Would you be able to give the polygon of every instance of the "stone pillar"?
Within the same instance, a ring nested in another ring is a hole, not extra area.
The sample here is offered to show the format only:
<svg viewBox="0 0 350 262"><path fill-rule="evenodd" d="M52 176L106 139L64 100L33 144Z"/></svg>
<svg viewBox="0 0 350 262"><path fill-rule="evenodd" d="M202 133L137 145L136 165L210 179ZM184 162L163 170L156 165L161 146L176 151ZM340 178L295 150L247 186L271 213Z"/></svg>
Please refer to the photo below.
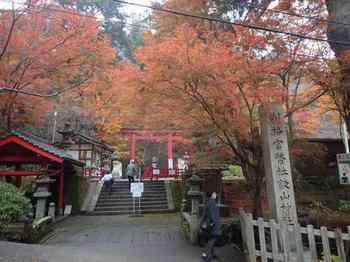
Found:
<svg viewBox="0 0 350 262"><path fill-rule="evenodd" d="M272 209L274 218L279 222L286 222L292 224L297 223L297 216L294 192L288 147L287 129L284 118L285 114L281 105L275 104L260 108L260 113L262 129L263 152L264 158L264 163L267 186L267 192L270 206Z"/></svg>

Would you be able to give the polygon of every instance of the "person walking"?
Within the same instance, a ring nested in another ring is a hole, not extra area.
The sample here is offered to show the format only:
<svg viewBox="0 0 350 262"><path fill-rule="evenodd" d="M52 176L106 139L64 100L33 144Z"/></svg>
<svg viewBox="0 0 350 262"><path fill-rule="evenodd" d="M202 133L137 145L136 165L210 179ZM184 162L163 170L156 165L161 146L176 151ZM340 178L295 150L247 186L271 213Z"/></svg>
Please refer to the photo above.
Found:
<svg viewBox="0 0 350 262"><path fill-rule="evenodd" d="M130 161L127 167L127 175L129 183L129 191L131 187L131 183L133 183L135 181L134 176L136 175L137 169L136 171L136 166L134 162L134 160L130 160Z"/></svg>
<svg viewBox="0 0 350 262"><path fill-rule="evenodd" d="M106 173L101 179L101 181L105 184L107 192L108 192L110 196L112 192L112 187L114 180L113 182L113 177L111 173Z"/></svg>
<svg viewBox="0 0 350 262"><path fill-rule="evenodd" d="M202 257L203 261L208 262L209 262L214 258L216 258L215 250L214 249L221 235L221 225L219 208L216 202L217 196L216 192L212 192L208 201L205 211L204 215L201 222L201 227L206 227L207 230L209 226L210 232L209 241L206 248L206 251L202 253Z"/></svg>

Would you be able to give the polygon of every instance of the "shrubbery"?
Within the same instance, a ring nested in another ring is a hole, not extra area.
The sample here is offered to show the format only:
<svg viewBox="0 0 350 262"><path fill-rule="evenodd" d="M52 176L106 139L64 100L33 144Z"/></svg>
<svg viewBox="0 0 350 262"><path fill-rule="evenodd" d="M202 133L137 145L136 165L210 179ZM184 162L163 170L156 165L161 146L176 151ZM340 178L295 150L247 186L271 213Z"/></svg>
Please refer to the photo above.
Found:
<svg viewBox="0 0 350 262"><path fill-rule="evenodd" d="M31 212L31 205L30 200L25 197L16 187L11 184L0 182L0 224L3 224L17 221L22 217L30 212Z"/></svg>
<svg viewBox="0 0 350 262"><path fill-rule="evenodd" d="M183 197L183 190L181 182L175 181L171 181L170 185L172 193L175 209L175 211L179 212L181 210L181 206Z"/></svg>
<svg viewBox="0 0 350 262"><path fill-rule="evenodd" d="M338 210L346 213L350 213L350 201L344 200L339 200L338 203Z"/></svg>

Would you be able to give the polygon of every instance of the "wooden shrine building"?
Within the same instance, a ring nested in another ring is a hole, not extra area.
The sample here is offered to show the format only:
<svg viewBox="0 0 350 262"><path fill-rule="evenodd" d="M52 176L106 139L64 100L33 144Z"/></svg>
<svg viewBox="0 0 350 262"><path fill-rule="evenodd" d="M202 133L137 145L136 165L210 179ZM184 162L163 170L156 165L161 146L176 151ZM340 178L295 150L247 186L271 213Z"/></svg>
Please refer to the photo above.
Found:
<svg viewBox="0 0 350 262"><path fill-rule="evenodd" d="M62 141L55 143L58 147L63 149L69 153L74 159L84 162L85 166L85 170L87 174L97 171L101 171L108 172L112 170L112 157L115 150L109 145L100 140L72 130L69 124L66 124L65 129L59 132L62 136Z"/></svg>
<svg viewBox="0 0 350 262"><path fill-rule="evenodd" d="M16 182L17 186L21 186L23 177L29 177L27 176L37 177L46 174L55 181L50 187L57 205L60 210L64 210L65 200L65 188L68 186L71 176L81 173L84 163L76 160L65 151L47 143L46 141L41 138L20 132L13 131L4 138L0 138L0 179L14 177Z"/></svg>

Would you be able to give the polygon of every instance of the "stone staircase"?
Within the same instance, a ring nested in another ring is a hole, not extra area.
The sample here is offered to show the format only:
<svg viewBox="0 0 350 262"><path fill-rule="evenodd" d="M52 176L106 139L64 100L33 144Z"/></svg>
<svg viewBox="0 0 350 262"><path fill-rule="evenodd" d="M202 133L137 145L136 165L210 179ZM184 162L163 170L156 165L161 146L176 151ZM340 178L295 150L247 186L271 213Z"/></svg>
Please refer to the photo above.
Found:
<svg viewBox="0 0 350 262"><path fill-rule="evenodd" d="M132 194L129 193L129 188L128 181L117 181L113 184L111 196L107 193L105 186L103 186L96 205L94 210L90 215L112 215L133 214L133 201ZM171 212L168 206L167 190L164 181L158 180L160 181L144 181L144 192L141 199L141 214L150 213L164 213ZM134 201L138 212L138 199Z"/></svg>

